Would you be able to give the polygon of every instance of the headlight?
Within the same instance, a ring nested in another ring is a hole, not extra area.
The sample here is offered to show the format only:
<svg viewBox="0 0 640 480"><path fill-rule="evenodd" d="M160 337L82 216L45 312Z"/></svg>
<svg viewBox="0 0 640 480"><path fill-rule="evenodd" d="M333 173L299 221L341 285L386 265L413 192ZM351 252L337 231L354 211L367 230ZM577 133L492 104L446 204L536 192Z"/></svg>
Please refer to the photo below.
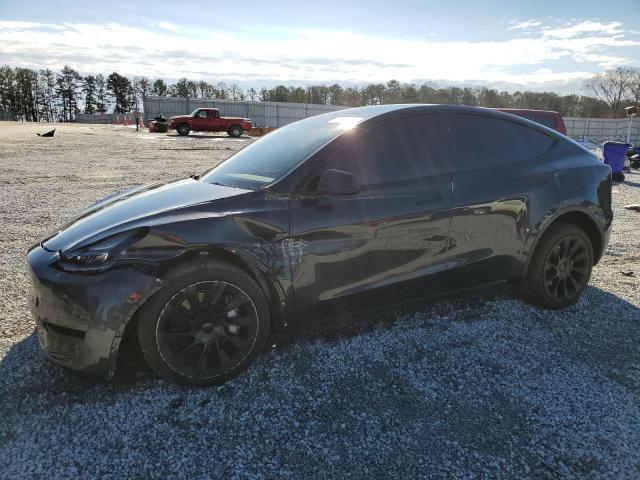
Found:
<svg viewBox="0 0 640 480"><path fill-rule="evenodd" d="M122 253L126 251L126 248L144 237L148 231L147 227L117 234L87 245L72 250L68 252L59 252L59 258L61 267L65 270L70 271L92 271L101 270L105 268L114 260L120 257Z"/></svg>

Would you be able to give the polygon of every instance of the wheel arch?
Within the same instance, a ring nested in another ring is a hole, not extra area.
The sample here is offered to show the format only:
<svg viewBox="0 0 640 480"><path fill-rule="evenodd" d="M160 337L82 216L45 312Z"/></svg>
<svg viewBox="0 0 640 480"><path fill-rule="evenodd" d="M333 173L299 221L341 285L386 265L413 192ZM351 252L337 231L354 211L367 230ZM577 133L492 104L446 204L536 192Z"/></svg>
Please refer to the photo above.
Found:
<svg viewBox="0 0 640 480"><path fill-rule="evenodd" d="M575 209L574 210L564 211L559 213L547 221L532 245L530 250L525 271L525 276L528 271L533 255L540 241L548 231L551 226L560 223L565 223L574 225L581 229L586 233L590 240L592 245L594 257L594 265L598 263L604 253L604 247L605 241L597 222L593 217L584 211Z"/></svg>
<svg viewBox="0 0 640 480"><path fill-rule="evenodd" d="M144 296L136 307L122 323L112 345L111 352L111 370L115 371L120 354L122 343L135 336L137 320L142 310L166 283L160 280L163 274L173 268L186 262L216 260L230 264L243 271L255 281L263 292L269 307L272 331L283 327L285 322L284 305L285 294L275 280L270 282L268 270L247 259L247 256L234 249L230 250L217 246L209 246L205 248L190 250L173 261L163 266L157 287Z"/></svg>

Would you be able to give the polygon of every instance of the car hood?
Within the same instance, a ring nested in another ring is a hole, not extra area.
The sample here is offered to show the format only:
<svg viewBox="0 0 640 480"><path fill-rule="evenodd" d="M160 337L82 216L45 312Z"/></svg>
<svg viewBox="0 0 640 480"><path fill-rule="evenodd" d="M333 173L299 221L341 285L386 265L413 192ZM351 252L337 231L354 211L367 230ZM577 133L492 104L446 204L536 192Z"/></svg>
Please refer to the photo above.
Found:
<svg viewBox="0 0 640 480"><path fill-rule="evenodd" d="M42 246L48 251L65 251L70 248L95 241L118 231L120 227L126 228L144 225L144 219L150 219L166 212L176 212L180 210L248 193L250 190L211 184L193 179L187 179L168 183L136 187L107 197L95 203L74 220L62 227L42 242Z"/></svg>
<svg viewBox="0 0 640 480"><path fill-rule="evenodd" d="M176 120L189 119L194 118L189 115L176 115L178 116L174 116L170 117L170 120Z"/></svg>

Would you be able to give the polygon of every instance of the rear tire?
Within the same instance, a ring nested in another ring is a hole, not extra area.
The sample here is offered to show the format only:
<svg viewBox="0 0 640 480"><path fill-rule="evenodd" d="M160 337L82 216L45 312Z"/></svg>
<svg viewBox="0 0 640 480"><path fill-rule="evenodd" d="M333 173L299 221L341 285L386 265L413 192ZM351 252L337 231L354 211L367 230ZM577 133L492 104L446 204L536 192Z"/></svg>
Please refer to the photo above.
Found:
<svg viewBox="0 0 640 480"><path fill-rule="evenodd" d="M190 128L188 124L183 123L183 124L178 125L176 129L178 134L182 136L187 136L190 132L191 129Z"/></svg>
<svg viewBox="0 0 640 480"><path fill-rule="evenodd" d="M564 308L576 303L589 281L593 264L593 249L590 239L583 230L574 225L559 222L550 226L535 249L526 277L522 282L521 289L527 301L532 304L543 308L556 309Z"/></svg>
<svg viewBox="0 0 640 480"><path fill-rule="evenodd" d="M238 125L234 125L229 129L228 134L230 136L234 138L237 138L242 136L244 132L242 127Z"/></svg>
<svg viewBox="0 0 640 480"><path fill-rule="evenodd" d="M269 308L263 292L253 279L243 271L231 265L217 261L187 263L171 271L165 278L169 286L156 293L142 309L138 321L138 337L142 353L153 370L164 379L171 381L204 386L222 383L242 373L254 361L264 348L270 331Z"/></svg>

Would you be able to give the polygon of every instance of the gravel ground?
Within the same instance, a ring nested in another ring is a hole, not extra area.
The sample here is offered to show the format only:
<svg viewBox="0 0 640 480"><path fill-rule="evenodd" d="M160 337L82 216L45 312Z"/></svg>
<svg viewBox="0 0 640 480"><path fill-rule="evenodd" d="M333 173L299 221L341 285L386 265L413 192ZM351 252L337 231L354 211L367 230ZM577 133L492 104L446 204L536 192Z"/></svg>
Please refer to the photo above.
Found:
<svg viewBox="0 0 640 480"><path fill-rule="evenodd" d="M195 389L165 384L135 362L109 384L75 377L48 363L39 352L28 310L24 255L27 248L88 203L130 185L184 176L205 169L252 140L209 136L188 139L134 132L120 126L59 125L54 139L40 139L33 134L48 127L4 122L0 125L1 199L0 283L0 478L83 478L161 477L184 478L426 477L639 478L640 472L640 213L620 208L627 203L640 203L640 173L629 174L625 183L614 186L615 224L608 252L594 271L590 286L576 306L560 312L541 311L520 302L506 285L336 322L303 335L274 339L274 345L246 374L216 389Z"/></svg>

